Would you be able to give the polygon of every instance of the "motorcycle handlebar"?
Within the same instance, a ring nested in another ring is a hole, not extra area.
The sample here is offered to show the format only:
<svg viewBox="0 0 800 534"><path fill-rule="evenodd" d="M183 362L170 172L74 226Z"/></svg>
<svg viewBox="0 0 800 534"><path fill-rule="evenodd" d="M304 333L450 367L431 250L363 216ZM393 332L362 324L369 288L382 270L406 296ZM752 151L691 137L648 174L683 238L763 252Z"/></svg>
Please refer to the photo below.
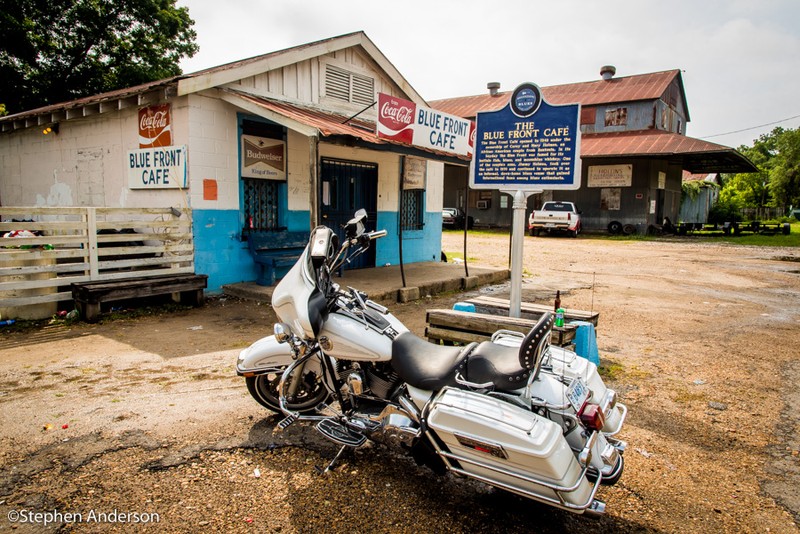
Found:
<svg viewBox="0 0 800 534"><path fill-rule="evenodd" d="M373 240L384 237L386 236L388 232L384 229L385 230L378 230L371 232L367 232L365 235L369 237L370 240Z"/></svg>

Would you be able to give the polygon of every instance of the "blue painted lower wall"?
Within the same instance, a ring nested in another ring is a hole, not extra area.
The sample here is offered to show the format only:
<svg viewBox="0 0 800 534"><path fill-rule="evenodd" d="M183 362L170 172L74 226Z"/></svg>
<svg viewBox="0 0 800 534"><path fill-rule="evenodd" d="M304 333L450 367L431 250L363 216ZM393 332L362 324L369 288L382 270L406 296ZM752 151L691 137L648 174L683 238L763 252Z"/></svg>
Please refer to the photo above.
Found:
<svg viewBox="0 0 800 534"><path fill-rule="evenodd" d="M210 210L194 209L193 214L193 229L195 253L195 272L208 275L208 293L220 292L222 285L242 282L255 281L257 276L256 266L247 248L247 242L241 240L242 220L240 210ZM430 213L426 212L423 230L405 232L403 242L403 260L405 264L429 261L439 261L441 250L441 212ZM376 243L376 266L395 265L399 263L398 237L398 212L379 212L374 229L387 229L387 236ZM287 211L284 224L291 231L309 231L310 212L306 211ZM282 276L286 271L277 273Z"/></svg>
<svg viewBox="0 0 800 534"><path fill-rule="evenodd" d="M442 223L441 212L426 212L424 221L423 230L415 231L405 231L403 237L403 264L431 261L439 261L441 256L441 231ZM375 229L387 229L387 236L378 242L376 250L376 266L383 266L387 264L395 265L399 264L399 234L398 229L399 221L398 212L379 212Z"/></svg>

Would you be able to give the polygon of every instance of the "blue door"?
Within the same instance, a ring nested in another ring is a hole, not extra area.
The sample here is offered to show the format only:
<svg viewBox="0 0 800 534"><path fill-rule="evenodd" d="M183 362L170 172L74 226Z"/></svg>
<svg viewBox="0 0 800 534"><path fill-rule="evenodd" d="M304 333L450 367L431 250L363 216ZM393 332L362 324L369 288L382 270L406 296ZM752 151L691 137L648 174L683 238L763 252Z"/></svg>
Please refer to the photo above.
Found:
<svg viewBox="0 0 800 534"><path fill-rule="evenodd" d="M377 194L378 168L376 164L323 158L321 162L321 215L323 224L333 229L342 240L344 238L343 227L353 216L358 209L366 209L368 216L366 227L368 231L374 230L377 217ZM367 252L345 268L366 268L375 266L375 250L373 244Z"/></svg>

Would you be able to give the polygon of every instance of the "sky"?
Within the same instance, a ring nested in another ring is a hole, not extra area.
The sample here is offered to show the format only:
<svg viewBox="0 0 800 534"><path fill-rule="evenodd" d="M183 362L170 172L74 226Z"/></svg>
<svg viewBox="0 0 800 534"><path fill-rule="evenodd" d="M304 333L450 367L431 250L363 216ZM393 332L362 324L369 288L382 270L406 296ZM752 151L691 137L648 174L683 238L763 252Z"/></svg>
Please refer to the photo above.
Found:
<svg viewBox="0 0 800 534"><path fill-rule="evenodd" d="M800 128L800 0L674 0L670 2L647 0L527 0L441 0L386 2L378 0L177 0L177 6L188 6L201 50L192 58L181 61L182 70L186 73L356 31L363 31L426 101L486 93L486 82L501 82L501 91L511 90L525 81L545 86L597 80L602 65L615 65L618 77L676 69L681 69L690 115L686 135L731 147L752 146L753 140L777 127Z"/></svg>

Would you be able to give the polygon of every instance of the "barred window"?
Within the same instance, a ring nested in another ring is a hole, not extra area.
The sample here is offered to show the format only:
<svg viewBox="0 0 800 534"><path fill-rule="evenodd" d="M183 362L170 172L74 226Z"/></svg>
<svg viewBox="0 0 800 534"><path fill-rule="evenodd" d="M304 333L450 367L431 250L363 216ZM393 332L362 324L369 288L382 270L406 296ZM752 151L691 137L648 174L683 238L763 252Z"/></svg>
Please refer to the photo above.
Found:
<svg viewBox="0 0 800 534"><path fill-rule="evenodd" d="M245 225L245 232L278 230L279 212L279 182L271 180L243 178Z"/></svg>
<svg viewBox="0 0 800 534"><path fill-rule="evenodd" d="M401 221L401 226L402 230L419 230L423 229L424 223L424 190L415 189L415 190L403 190Z"/></svg>

